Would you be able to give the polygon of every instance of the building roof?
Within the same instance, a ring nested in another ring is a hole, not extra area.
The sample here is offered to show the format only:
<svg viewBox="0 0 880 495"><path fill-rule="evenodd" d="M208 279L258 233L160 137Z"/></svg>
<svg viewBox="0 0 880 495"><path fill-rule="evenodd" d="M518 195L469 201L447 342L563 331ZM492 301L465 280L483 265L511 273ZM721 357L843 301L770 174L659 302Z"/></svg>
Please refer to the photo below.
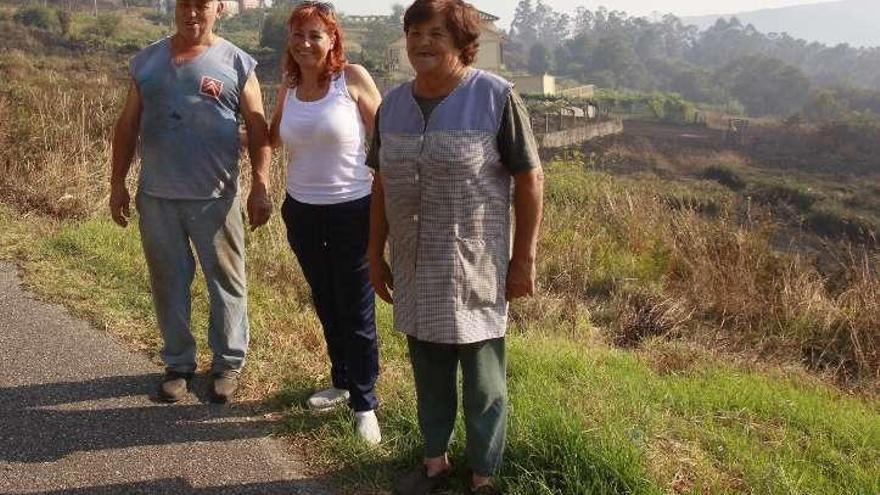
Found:
<svg viewBox="0 0 880 495"><path fill-rule="evenodd" d="M479 13L482 20L487 21L494 22L499 20L500 18L494 15L484 12L480 10Z"/></svg>
<svg viewBox="0 0 880 495"><path fill-rule="evenodd" d="M343 18L343 22L366 22L381 21L386 20L391 16L387 15L345 15Z"/></svg>
<svg viewBox="0 0 880 495"><path fill-rule="evenodd" d="M368 22L384 20L388 19L391 15L346 15L343 21L354 22ZM478 10L481 20L490 22L494 22L500 20L500 18L492 14L479 10Z"/></svg>

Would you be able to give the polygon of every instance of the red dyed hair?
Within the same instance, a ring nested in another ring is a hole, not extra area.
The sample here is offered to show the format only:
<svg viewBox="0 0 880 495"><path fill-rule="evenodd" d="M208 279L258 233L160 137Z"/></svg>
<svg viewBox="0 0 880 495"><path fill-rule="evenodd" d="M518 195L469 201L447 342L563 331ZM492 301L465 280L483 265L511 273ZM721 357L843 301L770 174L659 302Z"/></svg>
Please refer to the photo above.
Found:
<svg viewBox="0 0 880 495"><path fill-rule="evenodd" d="M328 34L333 41L333 45L327 56L324 73L319 76L319 80L326 81L333 75L341 71L346 62L343 46L343 34L336 15L331 4L323 2L306 1L297 5L291 13L287 23L288 33L292 31L295 25L301 24L309 20L318 19L323 23ZM290 87L294 87L301 76L301 70L286 46L283 62L285 80Z"/></svg>
<svg viewBox="0 0 880 495"><path fill-rule="evenodd" d="M444 19L446 28L452 36L456 47L460 50L459 58L464 65L471 65L475 60L479 46L478 39L480 34L481 22L479 11L473 5L462 0L416 0L406 11L404 17L404 31L408 32L411 25L424 23L439 15Z"/></svg>

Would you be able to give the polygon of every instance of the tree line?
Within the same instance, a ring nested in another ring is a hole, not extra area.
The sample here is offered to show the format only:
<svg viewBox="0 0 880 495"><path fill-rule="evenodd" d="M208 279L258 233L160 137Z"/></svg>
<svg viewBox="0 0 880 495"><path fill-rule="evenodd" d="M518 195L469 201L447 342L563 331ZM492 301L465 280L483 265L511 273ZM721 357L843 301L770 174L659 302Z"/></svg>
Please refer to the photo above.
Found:
<svg viewBox="0 0 880 495"><path fill-rule="evenodd" d="M703 31L670 14L653 20L614 10L580 8L571 14L556 11L541 0L519 0L503 49L504 63L510 73L551 73L571 81L616 90L675 93L692 102L717 106L732 113L746 112L751 115L780 115L817 121L866 118L877 120L880 115L880 48L855 48L845 44L830 47L820 43L795 39L786 34L764 33L736 19L723 20ZM298 0L277 0L271 8L245 11L220 23L222 34L255 49L260 47L281 53L287 40L287 16ZM358 49L348 55L380 78L387 73L387 46L401 35L403 7L397 4L387 16L355 19L339 13L347 32L356 33ZM24 4L11 18L20 23L68 34L72 14L64 8L52 9ZM111 39L119 34L119 15L110 11L92 21L84 34ZM170 24L171 13L149 16L159 24ZM155 5L157 0L119 0L131 5ZM48 0L50 4L62 6L65 0Z"/></svg>
<svg viewBox="0 0 880 495"><path fill-rule="evenodd" d="M741 104L748 113L755 115L790 115L800 111L808 102L819 97L834 100L831 106L863 111L875 109L880 100L880 48L855 48L845 44L832 47L795 38L783 33L763 33L735 18L719 20L704 32L670 14L655 21L616 10L579 8L572 14L558 12L540 0L519 0L504 51L506 66L513 71L527 71L534 74L549 73L605 87L649 91L657 90L675 92L690 100L721 105ZM873 103L862 108L867 99Z"/></svg>
<svg viewBox="0 0 880 495"><path fill-rule="evenodd" d="M540 0L520 0L503 47L504 64L510 73L552 74L577 82L617 90L675 93L689 101L716 106L734 114L793 116L814 120L825 120L880 115L880 48L856 48L845 45L831 46L795 39L786 34L764 33L736 19L723 20L703 31L670 14L655 21L616 10L579 8L572 14L558 12ZM349 33L358 32L358 50L349 53L350 60L362 64L377 77L385 76L388 70L386 57L388 45L401 35L404 7L398 4L393 7L389 15L355 19L340 13L341 22ZM222 30L259 30L259 45L280 53L286 44L288 15L293 6L302 0L277 0L271 8L247 11L220 24Z"/></svg>

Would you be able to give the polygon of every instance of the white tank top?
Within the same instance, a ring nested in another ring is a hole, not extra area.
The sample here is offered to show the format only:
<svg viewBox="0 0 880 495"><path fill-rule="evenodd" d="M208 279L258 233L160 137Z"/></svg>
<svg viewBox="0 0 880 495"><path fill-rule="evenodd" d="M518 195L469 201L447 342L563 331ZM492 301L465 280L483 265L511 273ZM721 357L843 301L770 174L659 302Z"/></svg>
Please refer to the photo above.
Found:
<svg viewBox="0 0 880 495"><path fill-rule="evenodd" d="M371 193L372 175L366 164L365 127L357 106L347 88L344 72L332 79L327 94L319 100L311 102L298 100L295 87L287 90L279 131L280 136L288 151L288 160L286 188L289 195L302 203L321 205L342 203L363 198Z"/></svg>

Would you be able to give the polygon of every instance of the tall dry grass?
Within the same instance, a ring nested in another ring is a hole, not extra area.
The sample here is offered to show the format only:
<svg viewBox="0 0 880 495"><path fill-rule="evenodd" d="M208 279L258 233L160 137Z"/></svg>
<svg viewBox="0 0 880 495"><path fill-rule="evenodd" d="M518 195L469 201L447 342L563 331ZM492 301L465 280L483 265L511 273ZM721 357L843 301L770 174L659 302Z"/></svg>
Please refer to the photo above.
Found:
<svg viewBox="0 0 880 495"><path fill-rule="evenodd" d="M0 189L6 199L33 209L62 216L82 216L98 212L107 193L110 157L109 137L115 116L119 110L125 90L125 76L112 71L120 66L119 60L99 55L86 56L79 59L52 56L36 59L27 53L14 50L0 54L0 71L4 76L0 96L3 113L0 135L6 145L0 149Z"/></svg>
<svg viewBox="0 0 880 495"><path fill-rule="evenodd" d="M630 348L649 336L695 340L709 347L781 361L800 362L852 384L876 382L880 372L878 349L880 342L880 261L876 252L851 250L849 257L839 257L839 280L832 281L805 255L777 249L780 227L769 210L739 200L728 190L693 180L688 193L704 197L700 202L669 201L681 194L680 184L656 178L623 178L586 170L579 163L554 162L548 165L547 216L541 244L540 282L544 290L536 302L517 307L521 321L531 319L538 308L560 307L558 319L577 314L572 308L582 308L607 330L607 340ZM699 204L711 203L717 207L709 214ZM541 299L557 301L555 306Z"/></svg>

